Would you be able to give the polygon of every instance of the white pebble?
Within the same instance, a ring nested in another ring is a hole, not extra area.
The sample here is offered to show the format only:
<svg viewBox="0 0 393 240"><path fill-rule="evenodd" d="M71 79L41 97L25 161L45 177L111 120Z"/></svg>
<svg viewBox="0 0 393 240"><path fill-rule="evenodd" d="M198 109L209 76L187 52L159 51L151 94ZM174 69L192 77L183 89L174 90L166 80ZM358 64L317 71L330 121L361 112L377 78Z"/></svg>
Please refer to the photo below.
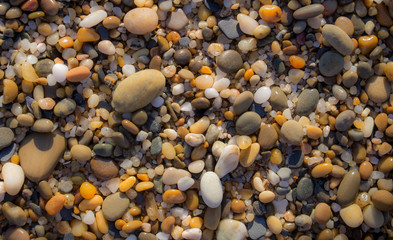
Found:
<svg viewBox="0 0 393 240"><path fill-rule="evenodd" d="M195 180L188 176L186 176L181 178L180 178L177 183L178 187L179 190L181 191L185 191L189 189L195 182Z"/></svg>
<svg viewBox="0 0 393 240"><path fill-rule="evenodd" d="M106 54L107 55L114 55L116 50L115 47L111 41L107 40L103 40L98 43L98 50L102 53Z"/></svg>
<svg viewBox="0 0 393 240"><path fill-rule="evenodd" d="M127 77L135 73L135 71L136 71L134 66L130 64L127 64L122 67L123 75L124 73Z"/></svg>
<svg viewBox="0 0 393 240"><path fill-rule="evenodd" d="M106 183L106 187L113 193L115 193L119 187L119 186L121 182L120 178L115 178L108 180Z"/></svg>
<svg viewBox="0 0 393 240"><path fill-rule="evenodd" d="M257 21L254 19L244 14L240 13L237 15L237 19L239 23L239 26L242 32L249 35L253 35L253 32L255 28L259 25Z"/></svg>
<svg viewBox="0 0 393 240"><path fill-rule="evenodd" d="M202 233L201 229L197 228L192 228L190 229L184 230L182 233L182 238L190 240L197 240L201 239L202 235Z"/></svg>
<svg viewBox="0 0 393 240"><path fill-rule="evenodd" d="M223 197L222 183L221 182L218 175L215 173L210 171L203 174L201 179L200 186L200 193L203 199L207 206L211 208L215 208L219 206L221 204Z"/></svg>
<svg viewBox="0 0 393 240"><path fill-rule="evenodd" d="M267 66L265 62L261 60L259 60L255 62L251 65L252 70L258 75L263 77L266 74L267 70Z"/></svg>
<svg viewBox="0 0 393 240"><path fill-rule="evenodd" d="M267 176L268 181L273 185L277 185L280 181L280 177L274 172L275 171L269 170Z"/></svg>
<svg viewBox="0 0 393 240"><path fill-rule="evenodd" d="M271 95L271 91L269 87L261 87L255 92L254 97L254 101L259 104L262 104L268 101Z"/></svg>
<svg viewBox="0 0 393 240"><path fill-rule="evenodd" d="M172 87L172 94L176 96L177 95L183 94L184 92L184 84L180 83L175 85Z"/></svg>
<svg viewBox="0 0 393 240"><path fill-rule="evenodd" d="M215 167L215 173L221 178L225 176L227 174L235 170L239 163L240 151L239 147L235 145L230 145L226 146L221 154L219 159Z"/></svg>
<svg viewBox="0 0 393 240"><path fill-rule="evenodd" d="M10 162L7 162L2 168L2 176L4 181L4 185L5 189L8 194L13 196L17 194L19 194L18 193L22 187L25 179L24 172L21 166L18 165Z"/></svg>
<svg viewBox="0 0 393 240"><path fill-rule="evenodd" d="M94 223L95 219L94 213L91 211L89 211L83 216L82 221L82 222L88 225L90 225Z"/></svg>
<svg viewBox="0 0 393 240"><path fill-rule="evenodd" d="M230 84L230 80L226 78L222 78L218 80L217 80L214 82L212 87L218 91L219 92L223 90L228 88Z"/></svg>
<svg viewBox="0 0 393 240"><path fill-rule="evenodd" d="M107 17L107 12L103 10L98 10L94 12L93 12L84 18L79 24L80 27L83 27L90 28L98 24L102 21Z"/></svg>
<svg viewBox="0 0 393 240"><path fill-rule="evenodd" d="M204 93L206 97L206 98L210 99L214 98L219 97L219 94L215 88L207 88Z"/></svg>
<svg viewBox="0 0 393 240"><path fill-rule="evenodd" d="M65 81L66 79L66 75L68 71L68 67L66 65L58 63L55 63L52 69L52 73L57 82L61 83Z"/></svg>

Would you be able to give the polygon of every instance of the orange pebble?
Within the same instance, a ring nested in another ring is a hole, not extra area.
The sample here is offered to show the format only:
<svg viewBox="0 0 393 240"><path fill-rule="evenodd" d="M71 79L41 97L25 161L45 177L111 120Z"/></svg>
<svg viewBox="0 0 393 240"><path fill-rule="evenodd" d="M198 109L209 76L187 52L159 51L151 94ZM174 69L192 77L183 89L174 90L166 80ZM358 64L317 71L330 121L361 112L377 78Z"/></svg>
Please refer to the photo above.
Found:
<svg viewBox="0 0 393 240"><path fill-rule="evenodd" d="M282 11L281 8L275 5L265 5L261 7L259 11L259 14L262 19L267 22L274 23L280 21L282 15Z"/></svg>
<svg viewBox="0 0 393 240"><path fill-rule="evenodd" d="M66 37L60 38L58 41L59 45L63 48L69 48L73 47L73 39L71 37L67 36Z"/></svg>
<svg viewBox="0 0 393 240"><path fill-rule="evenodd" d="M66 198L63 194L59 194L55 196L54 196L46 203L45 208L46 212L50 215L54 215L58 213L63 207L66 200Z"/></svg>
<svg viewBox="0 0 393 240"><path fill-rule="evenodd" d="M119 230L123 229L121 228L127 223L125 221L121 219L117 219L115 222L115 228Z"/></svg>
<svg viewBox="0 0 393 240"><path fill-rule="evenodd" d="M304 59L300 57L293 55L289 57L289 59L292 66L297 69L303 68L305 65L306 64Z"/></svg>
<svg viewBox="0 0 393 240"><path fill-rule="evenodd" d="M85 199L92 199L95 195L96 191L96 187L90 183L89 182L85 182L81 184L80 188L80 192L81 196Z"/></svg>
<svg viewBox="0 0 393 240"><path fill-rule="evenodd" d="M190 227L193 228L201 228L203 224L203 219L200 217L193 217L190 221Z"/></svg>
<svg viewBox="0 0 393 240"><path fill-rule="evenodd" d="M247 81L249 81L252 76L254 75L254 72L252 68L250 68L246 70L244 74L244 79Z"/></svg>
<svg viewBox="0 0 393 240"><path fill-rule="evenodd" d="M10 162L15 164L19 164L19 156L17 155L13 155L10 160Z"/></svg>
<svg viewBox="0 0 393 240"><path fill-rule="evenodd" d="M166 35L167 40L173 42L171 43L177 44L179 41L181 37L178 32L174 31L172 31Z"/></svg>
<svg viewBox="0 0 393 240"><path fill-rule="evenodd" d="M149 181L149 178L147 174L143 173L144 174L137 174L137 178L142 181Z"/></svg>

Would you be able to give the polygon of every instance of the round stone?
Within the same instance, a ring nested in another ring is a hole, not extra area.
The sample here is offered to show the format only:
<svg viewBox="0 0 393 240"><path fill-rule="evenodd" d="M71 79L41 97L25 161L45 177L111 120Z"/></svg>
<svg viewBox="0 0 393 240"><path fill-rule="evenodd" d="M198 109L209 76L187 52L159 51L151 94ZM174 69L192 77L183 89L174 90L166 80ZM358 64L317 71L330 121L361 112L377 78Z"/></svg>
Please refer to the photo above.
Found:
<svg viewBox="0 0 393 240"><path fill-rule="evenodd" d="M87 161L91 159L91 155L92 151L91 151L90 147L83 145L77 144L72 147L70 151L71 153L72 159L78 161L83 161L83 162Z"/></svg>
<svg viewBox="0 0 393 240"><path fill-rule="evenodd" d="M233 104L234 113L238 115L239 115L247 111L251 105L253 101L253 94L249 91L245 91L243 92L237 96Z"/></svg>
<svg viewBox="0 0 393 240"><path fill-rule="evenodd" d="M295 108L295 114L302 116L307 115L308 115L314 111L318 103L319 99L319 93L317 89L306 89L301 92L301 93L298 98L298 101Z"/></svg>
<svg viewBox="0 0 393 240"><path fill-rule="evenodd" d="M106 220L110 221L114 221L122 217L127 210L130 202L129 198L123 193L117 192L115 193L110 195L105 198L102 205L102 211Z"/></svg>
<svg viewBox="0 0 393 240"><path fill-rule="evenodd" d="M335 128L339 131L346 131L352 126L354 119L355 121L356 114L351 110L345 110L345 111L340 113L337 117L335 123Z"/></svg>
<svg viewBox="0 0 393 240"><path fill-rule="evenodd" d="M315 214L314 212L315 219L318 223L323 225L327 223L332 216L332 212L329 205L325 203L319 203L315 208Z"/></svg>
<svg viewBox="0 0 393 240"><path fill-rule="evenodd" d="M312 196L313 192L313 183L311 179L307 177L303 177L298 183L296 190L296 195L298 200L302 201Z"/></svg>
<svg viewBox="0 0 393 240"><path fill-rule="evenodd" d="M97 157L93 159L90 162L91 169L95 176L100 179L105 181L114 178L118 173L119 169L116 163L110 159L100 158Z"/></svg>
<svg viewBox="0 0 393 240"><path fill-rule="evenodd" d="M271 95L269 101L273 109L277 111L281 111L287 108L288 108L288 99L284 92L278 87L272 87L271 90Z"/></svg>
<svg viewBox="0 0 393 240"><path fill-rule="evenodd" d="M146 69L133 74L124 80L118 85L113 94L113 103L115 110L122 113L127 112L134 112L134 111L144 107L153 101L153 100L160 95L165 85L165 78L163 74L159 71L151 69Z"/></svg>
<svg viewBox="0 0 393 240"><path fill-rule="evenodd" d="M330 51L328 51L322 55L319 61L319 69L321 73L322 74L327 77L331 77L336 75L341 72L344 66L344 60L342 56L336 52Z"/></svg>
<svg viewBox="0 0 393 240"><path fill-rule="evenodd" d="M372 205L368 205L363 209L363 213L364 221L369 227L374 228L379 228L383 226L384 222L384 217L383 213L376 208Z"/></svg>
<svg viewBox="0 0 393 240"><path fill-rule="evenodd" d="M286 139L289 144L297 145L301 145L300 144L303 138L303 128L300 123L297 122L293 120L289 120L283 124L281 128L281 132L282 136Z"/></svg>
<svg viewBox="0 0 393 240"><path fill-rule="evenodd" d="M383 211L389 211L393 209L393 196L389 191L383 190L379 190L374 193L371 195L372 201L376 209Z"/></svg>
<svg viewBox="0 0 393 240"><path fill-rule="evenodd" d="M388 100L391 92L391 87L389 82L386 77L380 76L373 76L373 77L368 80L367 81L367 85L366 83L365 89L370 100L376 103L382 103Z"/></svg>
<svg viewBox="0 0 393 240"><path fill-rule="evenodd" d="M53 60L49 59L41 59L43 60L39 60L35 65L35 67L34 67L36 72L39 77L47 77L48 75L52 73L52 69L54 65L54 64Z"/></svg>
<svg viewBox="0 0 393 240"><path fill-rule="evenodd" d="M242 222L230 219L225 219L220 221L217 231L217 239L222 240L242 240L246 238L247 234L247 229L245 225Z"/></svg>
<svg viewBox="0 0 393 240"><path fill-rule="evenodd" d="M260 116L257 113L253 112L245 112L237 119L236 124L236 130L238 134L243 135L250 135L256 132L259 128L262 121Z"/></svg>
<svg viewBox="0 0 393 240"><path fill-rule="evenodd" d="M352 170L348 172L347 172L344 177L339 186L337 193L337 202L342 206L346 206L354 201L358 193L361 179L359 172L356 170Z"/></svg>
<svg viewBox="0 0 393 240"><path fill-rule="evenodd" d="M13 132L10 128L4 127L0 127L0 150L8 146L12 143L14 137L14 133Z"/></svg>
<svg viewBox="0 0 393 240"><path fill-rule="evenodd" d="M240 69L241 69L243 65L243 61L241 56L237 51L233 50L225 50L221 55L216 58L216 62L221 71L225 72L226 73L235 73Z"/></svg>
<svg viewBox="0 0 393 240"><path fill-rule="evenodd" d="M187 65L190 61L192 57L192 56L191 52L187 49L180 49L175 52L174 57L175 62L180 65Z"/></svg>
<svg viewBox="0 0 393 240"><path fill-rule="evenodd" d="M258 141L262 149L270 149L274 147L275 146L278 139L278 134L274 127L272 125L268 124L264 125L263 124L260 128L260 131L258 137Z"/></svg>
<svg viewBox="0 0 393 240"><path fill-rule="evenodd" d="M124 23L127 30L132 33L138 35L143 35L151 32L152 31L157 27L158 23L158 17L157 12L150 8L141 7L143 8L135 8L129 11L124 17Z"/></svg>

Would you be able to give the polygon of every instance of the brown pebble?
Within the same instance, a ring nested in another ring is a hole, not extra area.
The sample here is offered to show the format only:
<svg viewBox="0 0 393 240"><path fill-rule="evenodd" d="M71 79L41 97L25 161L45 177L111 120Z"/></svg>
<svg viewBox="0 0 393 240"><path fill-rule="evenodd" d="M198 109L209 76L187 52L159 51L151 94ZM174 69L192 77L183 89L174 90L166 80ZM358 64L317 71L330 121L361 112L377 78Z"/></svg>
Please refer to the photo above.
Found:
<svg viewBox="0 0 393 240"><path fill-rule="evenodd" d="M325 203L319 203L315 208L315 219L319 224L324 225L327 223L332 216L332 212L329 205Z"/></svg>
<svg viewBox="0 0 393 240"><path fill-rule="evenodd" d="M373 203L376 208L382 211L389 211L393 209L393 195L389 192L385 190L379 190L375 192L374 192L371 197Z"/></svg>
<svg viewBox="0 0 393 240"><path fill-rule="evenodd" d="M373 170L373 167L371 163L367 161L365 161L361 163L359 167L359 172L362 179L365 180L369 179L369 177L370 177Z"/></svg>
<svg viewBox="0 0 393 240"><path fill-rule="evenodd" d="M393 157L391 156L384 156L383 159L382 157L378 163L378 170L384 173L389 173L392 169L393 171Z"/></svg>
<svg viewBox="0 0 393 240"><path fill-rule="evenodd" d="M58 213L63 207L66 200L66 197L62 194L58 194L53 197L46 203L45 208L46 212L50 215L54 215Z"/></svg>
<svg viewBox="0 0 393 240"><path fill-rule="evenodd" d="M161 230L165 233L166 233L170 234L173 229L175 222L175 217L171 216L166 217L162 222L161 225Z"/></svg>
<svg viewBox="0 0 393 240"><path fill-rule="evenodd" d="M170 189L166 191L165 191L162 197L163 201L168 204L178 204L182 203L186 201L186 194L180 191L181 190L174 189Z"/></svg>
<svg viewBox="0 0 393 240"><path fill-rule="evenodd" d="M235 213L243 213L245 210L245 205L244 201L236 199L232 199L231 204L231 210Z"/></svg>

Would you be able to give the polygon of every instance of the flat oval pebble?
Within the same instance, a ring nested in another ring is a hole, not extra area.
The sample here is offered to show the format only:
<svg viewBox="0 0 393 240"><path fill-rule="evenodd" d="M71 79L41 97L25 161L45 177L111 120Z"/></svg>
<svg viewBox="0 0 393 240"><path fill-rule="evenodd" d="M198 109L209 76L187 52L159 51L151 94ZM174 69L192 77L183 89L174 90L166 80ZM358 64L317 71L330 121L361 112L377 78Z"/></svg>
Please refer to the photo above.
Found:
<svg viewBox="0 0 393 240"><path fill-rule="evenodd" d="M26 224L27 220L27 216L26 214L21 207L18 206L11 202L4 202L2 206L2 212L7 220L8 221L12 224L19 226L22 226Z"/></svg>
<svg viewBox="0 0 393 240"><path fill-rule="evenodd" d="M217 239L220 240L243 240L247 235L247 229L245 225L242 222L230 219L223 219L225 220L221 220L217 230Z"/></svg>
<svg viewBox="0 0 393 240"><path fill-rule="evenodd" d="M13 196L17 194L20 190L21 189L25 179L25 176L22 168L18 165L13 163L8 162L2 166L2 177L4 181L4 185L5 189L8 194Z"/></svg>
<svg viewBox="0 0 393 240"><path fill-rule="evenodd" d="M275 87L271 88L271 93L269 101L271 105L274 110L281 111L287 108L288 108L288 99L287 97L279 87Z"/></svg>
<svg viewBox="0 0 393 240"><path fill-rule="evenodd" d="M376 208L382 211L389 211L393 209L393 195L389 192L385 190L379 190L375 192L374 192L371 197L372 197L372 201L375 207Z"/></svg>
<svg viewBox="0 0 393 240"><path fill-rule="evenodd" d="M342 56L336 52L332 51L328 51L321 56L319 63L319 69L321 73L325 76L330 77L334 76L341 72L344 66L344 60Z"/></svg>
<svg viewBox="0 0 393 240"><path fill-rule="evenodd" d="M317 89L304 89L298 97L298 101L295 108L295 114L302 116L304 115L308 115L315 110L316 107L318 103L319 97L319 93Z"/></svg>
<svg viewBox="0 0 393 240"><path fill-rule="evenodd" d="M261 122L261 118L257 113L249 111L244 113L237 119L236 124L236 132L237 130L238 134L245 135L249 135L257 131L260 126Z"/></svg>
<svg viewBox="0 0 393 240"><path fill-rule="evenodd" d="M127 209L130 202L130 201L125 194L118 192L117 192L106 197L103 202L102 206L102 210L105 218L106 219L110 221L114 221L119 218L124 214Z"/></svg>
<svg viewBox="0 0 393 240"><path fill-rule="evenodd" d="M4 127L0 127L0 137L1 135L0 142L0 150L10 145L12 142L14 138L14 133L10 128Z"/></svg>
<svg viewBox="0 0 393 240"><path fill-rule="evenodd" d="M303 138L303 129L301 125L297 122L293 120L289 120L282 125L281 129L281 133L284 138L288 141L288 143L295 145L300 145L301 142Z"/></svg>
<svg viewBox="0 0 393 240"><path fill-rule="evenodd" d="M254 96L253 95L250 91L244 91L238 96L237 96L233 105L234 111L235 114L239 115L247 111L248 109L251 105L253 101Z"/></svg>
<svg viewBox="0 0 393 240"><path fill-rule="evenodd" d="M377 76L373 76L368 80L366 85L365 88L366 91L370 100L376 103L382 103L388 100L389 96L390 96L391 90L390 84L386 78L387 77Z"/></svg>
<svg viewBox="0 0 393 240"><path fill-rule="evenodd" d="M354 48L353 43L351 39L347 34L347 33L337 26L330 24L326 24L322 29L322 34L324 38L325 39L341 54L345 56L349 55L353 52Z"/></svg>
<svg viewBox="0 0 393 240"><path fill-rule="evenodd" d="M132 75L125 79L118 85L113 94L113 104L116 110L120 112L132 112L146 106L154 100L161 92L165 84L165 78L162 73L156 70L149 69L140 71Z"/></svg>
<svg viewBox="0 0 393 240"><path fill-rule="evenodd" d="M68 71L66 75L67 80L71 82L80 82L86 79L90 75L90 71L87 67L83 66L78 66L80 67L73 68Z"/></svg>
<svg viewBox="0 0 393 240"><path fill-rule="evenodd" d="M379 228L382 226L383 226L384 221L384 217L382 212L377 209L372 205L368 205L363 209L363 213L364 221L369 227L375 228Z"/></svg>
<svg viewBox="0 0 393 240"><path fill-rule="evenodd" d="M349 204L354 201L357 194L358 194L360 182L360 176L359 172L355 170L352 170L345 174L345 175L339 186L337 193L337 201L340 205L345 206Z"/></svg>
<svg viewBox="0 0 393 240"><path fill-rule="evenodd" d="M324 6L321 4L310 4L312 5L305 6L298 9L293 13L293 17L296 19L303 20L301 19L306 19L315 17L321 14L324 10Z"/></svg>
<svg viewBox="0 0 393 240"><path fill-rule="evenodd" d="M143 8L145 7L141 8L136 8L129 11L124 17L124 24L127 30L133 34L142 35L146 34L152 31L157 27L158 23L158 18L157 14L153 9L149 8Z"/></svg>
<svg viewBox="0 0 393 240"><path fill-rule="evenodd" d="M201 195L203 200L209 207L214 208L218 207L221 203L223 198L223 194L221 194L222 190L222 185L220 179L215 172L207 172L202 175L202 176L200 184L201 191Z"/></svg>
<svg viewBox="0 0 393 240"><path fill-rule="evenodd" d="M266 125L262 125L260 128L258 139L259 144L261 145L262 149L270 149L275 146L277 139L278 141L278 136L277 132L272 125L268 124Z"/></svg>
<svg viewBox="0 0 393 240"><path fill-rule="evenodd" d="M79 24L80 27L83 27L90 28L98 24L104 20L107 16L107 12L104 10L98 10L96 11L91 13L84 18Z"/></svg>
<svg viewBox="0 0 393 240"><path fill-rule="evenodd" d="M335 123L335 128L339 131L345 131L349 129L351 127L356 116L354 112L350 110L346 110L346 111L340 113L337 117Z"/></svg>
<svg viewBox="0 0 393 240"><path fill-rule="evenodd" d="M182 169L172 168L174 167L170 167L166 169L165 169L164 173L162 177L162 182L167 185L173 185L178 183L179 179L183 178L184 177L191 177L191 174L187 171Z"/></svg>

